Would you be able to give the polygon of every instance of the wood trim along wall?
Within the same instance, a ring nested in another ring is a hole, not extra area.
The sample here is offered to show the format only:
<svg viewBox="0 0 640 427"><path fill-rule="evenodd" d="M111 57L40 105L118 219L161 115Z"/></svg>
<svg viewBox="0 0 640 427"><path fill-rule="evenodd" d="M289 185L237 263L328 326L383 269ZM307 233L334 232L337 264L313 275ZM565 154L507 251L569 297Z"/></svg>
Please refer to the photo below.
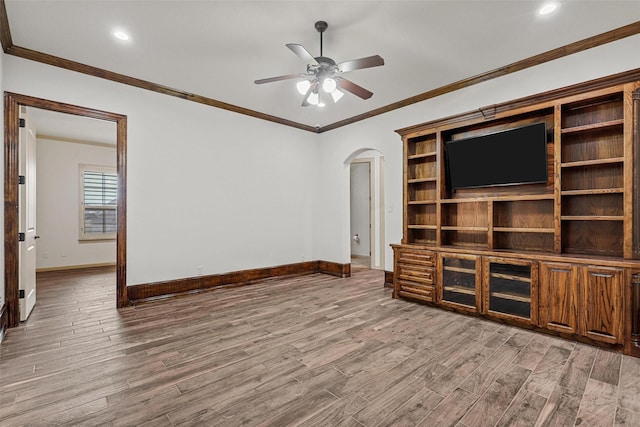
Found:
<svg viewBox="0 0 640 427"><path fill-rule="evenodd" d="M4 52L6 53L9 47L13 46L12 38L9 25L5 2L4 0L0 0L0 43Z"/></svg>
<svg viewBox="0 0 640 427"><path fill-rule="evenodd" d="M323 132L347 125L420 102L448 93L456 91L483 82L510 74L557 59L615 41L640 33L640 21L634 23L545 52L477 75L423 93L345 120L320 128L319 132Z"/></svg>
<svg viewBox="0 0 640 427"><path fill-rule="evenodd" d="M319 261L318 269L320 273L322 273L344 278L351 276L351 264L340 264L332 262L324 261Z"/></svg>
<svg viewBox="0 0 640 427"><path fill-rule="evenodd" d="M4 337L6 330L8 326L8 313L6 308L7 306L6 304L2 304L0 307L0 343L1 343Z"/></svg>
<svg viewBox="0 0 640 427"><path fill-rule="evenodd" d="M104 267L111 267L116 266L116 262L109 262L105 263L97 263L89 264L73 265L53 267L39 268L36 269L36 273L51 272L58 271L77 270L88 269Z"/></svg>
<svg viewBox="0 0 640 427"><path fill-rule="evenodd" d="M385 287L393 288L394 286L394 273L389 271L387 271L385 270L384 288Z"/></svg>
<svg viewBox="0 0 640 427"><path fill-rule="evenodd" d="M608 76L537 94L498 104L482 107L477 110L475 110L446 117L442 119L438 119L399 129L398 128L395 132L401 135L409 133L419 132L424 129L431 128L435 126L442 127L447 127L468 121L474 121L481 118L491 119L497 115L508 111L520 108L524 108L534 105L552 101L559 98L564 98L586 92L632 82L640 80L640 68L635 69Z"/></svg>
<svg viewBox="0 0 640 427"><path fill-rule="evenodd" d="M248 285L255 281L277 277L302 275L320 273L335 275L339 277L350 277L350 264L341 264L324 261L309 261L299 263L231 272L212 275L192 277L161 282L134 285L128 286L127 294L131 303L135 303L170 298L181 294L196 293L219 287L231 287Z"/></svg>
<svg viewBox="0 0 640 427"><path fill-rule="evenodd" d="M119 308L128 304L126 281L126 140L127 117L123 115L12 93L5 92L4 97L4 164L5 168L4 187L5 200L4 211L4 226L5 298L8 314L7 327L16 327L19 322L18 283L19 270L18 265L18 196L18 158L19 110L21 106L31 107L115 122L117 135L116 151L118 183L116 261L116 303Z"/></svg>
<svg viewBox="0 0 640 427"><path fill-rule="evenodd" d="M6 50L8 54L46 64L108 80L143 89L179 98L189 101L229 111L307 131L316 132L318 128L256 111L241 107L214 99L180 90L99 68L18 46L13 45Z"/></svg>
<svg viewBox="0 0 640 427"><path fill-rule="evenodd" d="M124 84L225 110L315 133L322 133L420 102L432 98L538 65L631 36L640 34L640 21L594 36L491 70L384 106L356 116L321 127L311 126L241 107L203 96L168 87L88 65L18 46L13 44L4 0L0 0L0 42L5 53L27 59Z"/></svg>

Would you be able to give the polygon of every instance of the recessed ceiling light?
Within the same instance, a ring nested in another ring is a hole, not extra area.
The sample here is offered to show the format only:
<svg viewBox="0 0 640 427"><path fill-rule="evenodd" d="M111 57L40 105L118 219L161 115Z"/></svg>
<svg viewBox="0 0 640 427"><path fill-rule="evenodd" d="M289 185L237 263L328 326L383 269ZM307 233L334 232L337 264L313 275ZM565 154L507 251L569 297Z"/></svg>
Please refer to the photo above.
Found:
<svg viewBox="0 0 640 427"><path fill-rule="evenodd" d="M538 11L538 15L546 15L551 13L555 11L558 7L558 3L552 2L544 4Z"/></svg>
<svg viewBox="0 0 640 427"><path fill-rule="evenodd" d="M115 31L113 34L114 36L120 40L126 41L130 38L128 34L122 31Z"/></svg>

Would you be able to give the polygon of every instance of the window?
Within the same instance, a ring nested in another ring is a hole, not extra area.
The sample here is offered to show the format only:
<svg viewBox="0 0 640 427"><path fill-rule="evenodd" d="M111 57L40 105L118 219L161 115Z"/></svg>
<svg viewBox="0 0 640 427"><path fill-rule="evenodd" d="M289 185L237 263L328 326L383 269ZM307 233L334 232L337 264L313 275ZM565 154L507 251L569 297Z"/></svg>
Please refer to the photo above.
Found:
<svg viewBox="0 0 640 427"><path fill-rule="evenodd" d="M80 165L80 240L116 239L117 227L116 212L117 200L117 175L114 168L86 165Z"/></svg>

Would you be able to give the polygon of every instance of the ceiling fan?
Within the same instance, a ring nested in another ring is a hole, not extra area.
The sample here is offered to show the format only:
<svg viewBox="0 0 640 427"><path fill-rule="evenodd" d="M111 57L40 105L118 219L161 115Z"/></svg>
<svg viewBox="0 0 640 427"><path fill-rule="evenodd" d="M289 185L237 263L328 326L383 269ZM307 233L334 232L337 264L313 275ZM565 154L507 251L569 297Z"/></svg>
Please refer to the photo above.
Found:
<svg viewBox="0 0 640 427"><path fill-rule="evenodd" d="M291 51L307 63L306 73L291 74L256 80L254 84L261 84L290 79L298 79L297 89L304 97L302 107L311 105L324 106L325 100L330 96L336 103L343 95L340 89L351 93L363 99L369 99L374 93L344 78L340 74L356 70L384 65L383 58L377 55L337 63L332 59L323 55L322 35L329 25L324 21L317 21L314 26L320 34L320 56L314 58L302 45L293 43L285 44Z"/></svg>

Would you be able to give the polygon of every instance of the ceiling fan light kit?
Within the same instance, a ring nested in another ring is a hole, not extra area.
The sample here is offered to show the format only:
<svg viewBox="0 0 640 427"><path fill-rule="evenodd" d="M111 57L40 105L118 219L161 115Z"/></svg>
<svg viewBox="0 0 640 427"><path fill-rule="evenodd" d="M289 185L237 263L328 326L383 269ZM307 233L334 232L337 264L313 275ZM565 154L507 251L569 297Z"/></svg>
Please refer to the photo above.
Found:
<svg viewBox="0 0 640 427"><path fill-rule="evenodd" d="M256 80L254 84L261 84L290 79L301 79L296 85L297 91L304 96L301 106L324 106L330 97L335 104L344 95L344 91L349 92L363 99L369 99L373 93L341 76L341 73L384 65L384 59L378 55L337 63L333 59L323 56L323 34L329 25L324 21L317 21L314 26L320 34L320 56L314 58L302 45L291 43L285 45L297 56L307 62L306 73L292 74Z"/></svg>

